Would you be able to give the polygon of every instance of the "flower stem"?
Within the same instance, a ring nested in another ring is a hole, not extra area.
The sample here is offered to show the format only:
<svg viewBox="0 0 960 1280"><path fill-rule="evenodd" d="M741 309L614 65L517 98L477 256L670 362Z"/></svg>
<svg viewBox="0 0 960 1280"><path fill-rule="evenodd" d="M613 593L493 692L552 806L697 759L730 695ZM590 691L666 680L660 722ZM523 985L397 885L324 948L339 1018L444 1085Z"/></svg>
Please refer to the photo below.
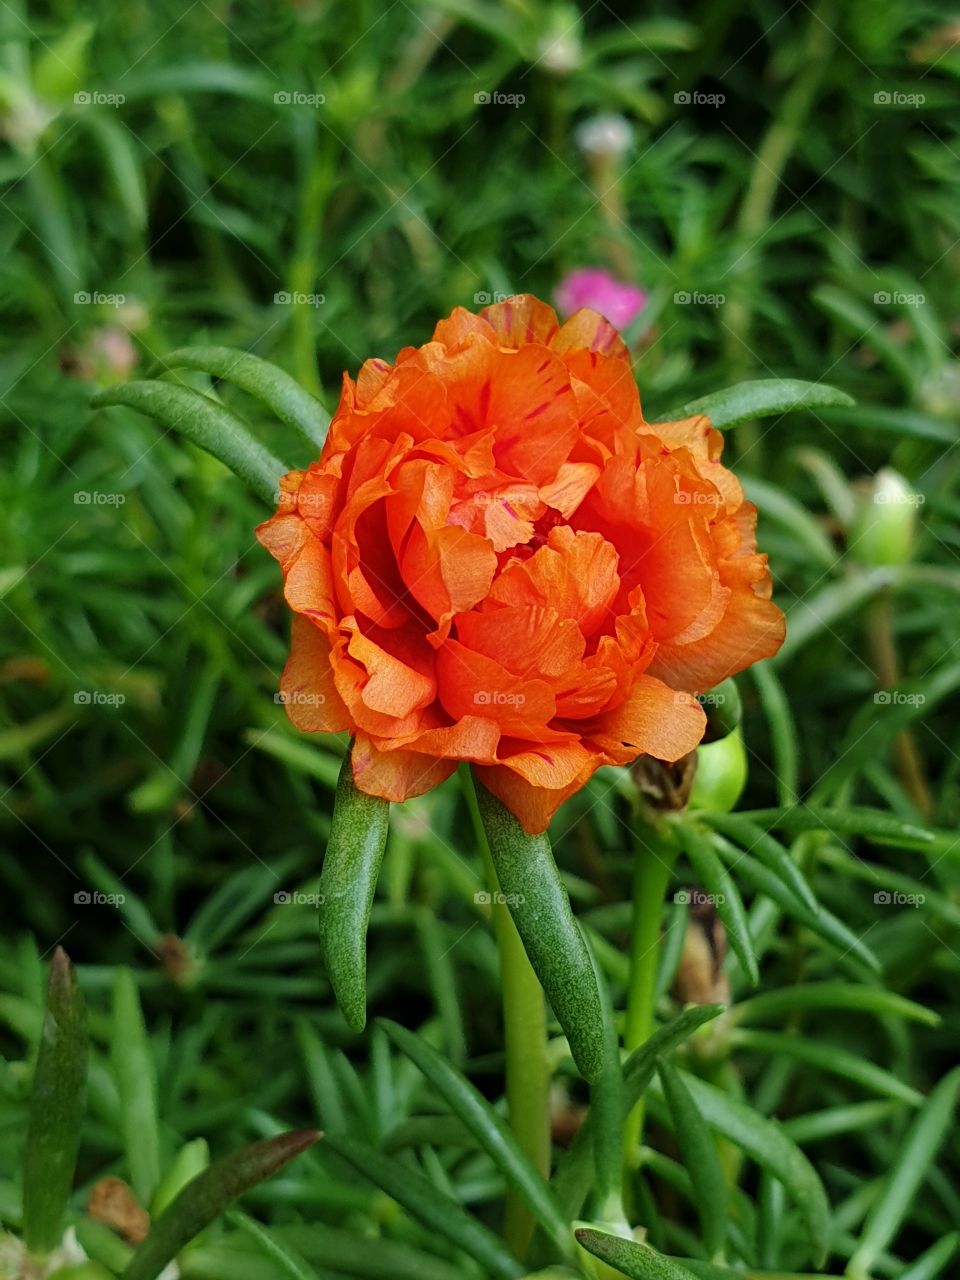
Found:
<svg viewBox="0 0 960 1280"><path fill-rule="evenodd" d="M633 919L630 958L630 973L624 1039L625 1048L629 1054L646 1041L652 1031L663 901L677 854L676 847L659 833L655 826L638 822L635 828L633 898ZM625 1176L629 1176L635 1165L643 1130L644 1102L642 1097L627 1118L624 1128L624 1154Z"/></svg>
<svg viewBox="0 0 960 1280"><path fill-rule="evenodd" d="M497 898L500 888L479 810L474 782L467 766L461 766L460 778L485 868L492 904L492 918L500 961L506 1067L506 1094L509 1123L523 1151L545 1178L549 1178L551 1141L549 1111L550 1074L546 1048L548 1042L544 993L531 966L507 906ZM533 1216L511 1188L506 1196L505 1233L507 1244L520 1259L524 1256L536 1227Z"/></svg>

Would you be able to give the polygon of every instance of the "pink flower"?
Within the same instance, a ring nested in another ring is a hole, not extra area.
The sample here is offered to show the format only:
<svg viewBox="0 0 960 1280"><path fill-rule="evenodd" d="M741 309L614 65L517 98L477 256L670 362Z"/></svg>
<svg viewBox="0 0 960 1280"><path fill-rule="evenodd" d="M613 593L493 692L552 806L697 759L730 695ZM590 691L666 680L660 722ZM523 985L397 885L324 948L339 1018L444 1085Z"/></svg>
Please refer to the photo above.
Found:
<svg viewBox="0 0 960 1280"><path fill-rule="evenodd" d="M646 303L647 295L643 289L620 280L601 268L590 267L576 269L568 273L560 283L555 293L555 298L558 308L567 317L582 308L589 308L600 313L617 329L624 329L635 319Z"/></svg>

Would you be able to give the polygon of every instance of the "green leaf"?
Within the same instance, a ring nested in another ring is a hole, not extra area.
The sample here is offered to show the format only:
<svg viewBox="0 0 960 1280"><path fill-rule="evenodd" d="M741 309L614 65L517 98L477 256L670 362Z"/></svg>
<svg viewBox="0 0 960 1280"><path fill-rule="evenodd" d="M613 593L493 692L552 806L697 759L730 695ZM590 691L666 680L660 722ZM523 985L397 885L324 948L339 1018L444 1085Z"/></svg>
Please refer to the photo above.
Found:
<svg viewBox="0 0 960 1280"><path fill-rule="evenodd" d="M861 984L835 981L822 981L794 985L761 993L737 1004L729 1013L734 1022L748 1022L771 1016L779 1018L785 1013L809 1009L848 1009L898 1017L936 1027L942 1021L937 1013L894 992Z"/></svg>
<svg viewBox="0 0 960 1280"><path fill-rule="evenodd" d="M658 1252L646 1244L642 1244L590 1228L580 1227L575 1232L578 1243L590 1253L632 1280L695 1280L693 1274L677 1261Z"/></svg>
<svg viewBox="0 0 960 1280"><path fill-rule="evenodd" d="M378 1151L354 1140L339 1135L326 1137L325 1144L398 1203L414 1218L430 1230L439 1233L478 1262L500 1280L515 1280L525 1270L494 1233L466 1212L458 1202L438 1189L434 1183L408 1165L391 1159Z"/></svg>
<svg viewBox="0 0 960 1280"><path fill-rule="evenodd" d="M792 832L823 830L838 835L861 835L878 843L906 849L932 849L938 840L935 833L913 823L906 822L888 813L877 810L852 806L841 808L803 804L784 810L757 810L741 815L764 827L782 828Z"/></svg>
<svg viewBox="0 0 960 1280"><path fill-rule="evenodd" d="M869 1211L859 1244L848 1266L848 1275L855 1280L865 1280L878 1257L896 1235L943 1142L953 1131L953 1114L960 1089L960 1068L956 1068L941 1080L919 1110L908 1131L887 1177L884 1189Z"/></svg>
<svg viewBox="0 0 960 1280"><path fill-rule="evenodd" d="M88 1038L84 1003L73 969L65 952L57 947L51 964L39 1051L31 1092L23 1174L23 1234L27 1251L36 1256L48 1255L61 1243L67 1205L72 1188L83 1117L86 1082Z"/></svg>
<svg viewBox="0 0 960 1280"><path fill-rule="evenodd" d="M689 821L671 818L670 825L677 834L704 888L714 899L714 906L727 932L728 937L752 986L756 986L759 979L757 960L754 954L746 915L739 892L704 831Z"/></svg>
<svg viewBox="0 0 960 1280"><path fill-rule="evenodd" d="M839 1076L879 1095L898 1099L916 1106L921 1100L921 1094L896 1076L856 1053L822 1041L810 1039L802 1035L754 1030L739 1029L732 1034L732 1041L742 1048L768 1054L773 1058L788 1058L827 1073Z"/></svg>
<svg viewBox="0 0 960 1280"><path fill-rule="evenodd" d="M274 1233L255 1220L238 1210L228 1212L227 1218L230 1223L245 1233L257 1244L259 1252L276 1264L278 1270L290 1280L315 1280L315 1274L301 1254L288 1243L278 1239Z"/></svg>
<svg viewBox="0 0 960 1280"><path fill-rule="evenodd" d="M786 889L790 891L804 907L815 913L820 910L820 906L810 886L787 849L766 831L741 814L719 814L705 811L701 816L710 826L729 836L753 855L780 879Z"/></svg>
<svg viewBox="0 0 960 1280"><path fill-rule="evenodd" d="M154 1280L185 1246L243 1193L272 1175L316 1142L321 1135L315 1129L287 1133L254 1143L216 1162L191 1181L152 1225L149 1234L137 1250L123 1273L121 1280Z"/></svg>
<svg viewBox="0 0 960 1280"><path fill-rule="evenodd" d="M701 1225L704 1244L711 1259L722 1255L726 1235L727 1213L727 1189L715 1141L677 1070L665 1059L658 1059L657 1067L685 1169L689 1174L694 1194L694 1202Z"/></svg>
<svg viewBox="0 0 960 1280"><path fill-rule="evenodd" d="M776 1122L766 1118L745 1104L729 1096L719 1089L684 1072L682 1076L704 1120L747 1153L759 1164L780 1180L795 1201L807 1228L817 1266L821 1266L826 1256L830 1227L829 1205L819 1177L807 1158Z"/></svg>
<svg viewBox="0 0 960 1280"><path fill-rule="evenodd" d="M293 428L312 445L320 448L325 440L330 417L318 400L297 383L295 379L271 362L239 349L219 346L191 346L179 348L165 355L154 369L184 367L200 371L233 383L258 399L282 421Z"/></svg>
<svg viewBox="0 0 960 1280"><path fill-rule="evenodd" d="M939 1280L947 1263L951 1261L960 1245L960 1232L953 1232L942 1238L922 1254L914 1263L901 1273L899 1280Z"/></svg>
<svg viewBox="0 0 960 1280"><path fill-rule="evenodd" d="M714 427L720 429L760 418L780 415L799 410L822 408L830 406L852 406L855 402L850 396L836 388L824 384L792 379L768 379L748 382L718 391L684 405L662 420L673 421L699 414L707 415Z"/></svg>
<svg viewBox="0 0 960 1280"><path fill-rule="evenodd" d="M806 558L829 570L833 569L839 559L837 549L824 531L823 527L804 505L776 485L753 476L748 476L741 473L739 477L744 489L745 496L758 507L760 514L787 528L799 548L807 553Z"/></svg>
<svg viewBox="0 0 960 1280"><path fill-rule="evenodd" d="M148 1206L159 1183L160 1164L155 1067L151 1045L147 1035L135 979L128 968L117 968L114 973L113 1002L112 1066L120 1100L121 1119L127 1165L134 1193L143 1205Z"/></svg>
<svg viewBox="0 0 960 1280"><path fill-rule="evenodd" d="M655 1071L657 1058L670 1052L704 1025L724 1012L724 1005L694 1006L655 1032L631 1054L623 1067L623 1117L630 1112L643 1095ZM581 1210L594 1179L593 1145L597 1126L596 1117L589 1112L569 1150L562 1156L553 1179L554 1190L564 1212L574 1218Z"/></svg>
<svg viewBox="0 0 960 1280"><path fill-rule="evenodd" d="M421 1038L392 1021L382 1018L378 1023L397 1047L417 1065L449 1107L464 1123L506 1179L515 1189L543 1228L561 1250L569 1248L569 1225L550 1187L520 1147L512 1132L494 1109L471 1083L451 1066L441 1055Z"/></svg>
<svg viewBox="0 0 960 1280"><path fill-rule="evenodd" d="M154 417L168 429L178 431L193 443L209 453L238 475L256 495L272 505L276 504L280 477L290 469L257 441L239 419L215 400L182 386L164 382L130 381L101 391L93 397L91 403L94 407L125 406Z"/></svg>
<svg viewBox="0 0 960 1280"><path fill-rule="evenodd" d="M591 1083L598 1079L604 1067L604 1035L601 999L589 951L576 923L546 835L527 835L515 817L477 780L477 799L497 877L533 968L568 1039L574 1060L584 1077Z"/></svg>
<svg viewBox="0 0 960 1280"><path fill-rule="evenodd" d="M330 834L321 873L319 918L321 953L338 1003L351 1029L358 1033L363 1030L366 1020L366 941L368 924L388 833L389 802L362 792L353 783L351 753L347 753L340 770Z"/></svg>

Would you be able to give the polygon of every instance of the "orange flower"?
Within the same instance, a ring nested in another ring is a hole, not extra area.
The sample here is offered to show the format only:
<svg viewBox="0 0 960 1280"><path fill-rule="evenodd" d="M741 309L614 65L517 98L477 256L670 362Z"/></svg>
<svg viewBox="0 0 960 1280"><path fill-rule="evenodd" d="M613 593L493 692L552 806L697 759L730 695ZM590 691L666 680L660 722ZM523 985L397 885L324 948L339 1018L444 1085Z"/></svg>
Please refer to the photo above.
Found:
<svg viewBox="0 0 960 1280"><path fill-rule="evenodd" d="M560 327L552 309L523 295L473 314L458 308L424 347L401 350L395 364L368 359L355 382L348 376L319 462L283 478L279 511L256 531L283 568L286 599L294 612L292 647L281 685L289 715L302 730L354 733L353 769L358 789L398 802L436 786L463 760L474 762L484 783L533 833L545 830L555 809L603 764L625 764L644 753L670 762L697 747L705 720L694 694L778 650L785 632L782 614L771 602L766 558L755 553L755 510L719 459L723 440L703 415L670 424L645 424L626 347L607 320L584 309Z"/></svg>

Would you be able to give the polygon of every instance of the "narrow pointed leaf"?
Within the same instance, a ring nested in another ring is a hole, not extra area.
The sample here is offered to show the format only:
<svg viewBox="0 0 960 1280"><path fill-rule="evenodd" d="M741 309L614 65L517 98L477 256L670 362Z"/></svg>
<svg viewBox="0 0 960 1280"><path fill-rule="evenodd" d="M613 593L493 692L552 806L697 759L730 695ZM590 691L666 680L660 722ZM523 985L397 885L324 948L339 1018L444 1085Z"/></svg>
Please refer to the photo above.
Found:
<svg viewBox="0 0 960 1280"><path fill-rule="evenodd" d="M130 381L107 389L94 396L91 402L94 407L124 406L135 409L157 419L169 430L175 430L216 458L238 475L256 495L272 505L276 503L280 477L290 469L255 439L244 424L220 403L188 388L167 382Z"/></svg>
<svg viewBox="0 0 960 1280"><path fill-rule="evenodd" d="M598 1079L604 1064L604 1035L601 999L589 951L576 923L546 835L529 836L514 816L478 781L477 798L497 878L533 968L568 1039L574 1060L584 1077L591 1083Z"/></svg>
<svg viewBox="0 0 960 1280"><path fill-rule="evenodd" d="M288 374L270 361L238 349L219 346L191 346L177 349L165 355L158 365L164 368L184 367L200 371L233 383L258 399L282 421L296 430L302 437L318 448L323 445L330 419L329 415L317 399Z"/></svg>
<svg viewBox="0 0 960 1280"><path fill-rule="evenodd" d="M51 964L39 1051L31 1093L24 1164L23 1215L24 1242L31 1255L48 1255L61 1241L67 1204L72 1188L84 1109L88 1038L84 1003L71 963L62 948L57 948Z"/></svg>
<svg viewBox="0 0 960 1280"><path fill-rule="evenodd" d="M822 1183L806 1156L777 1123L763 1116L745 1104L728 1096L721 1090L684 1071L682 1078L706 1122L753 1158L760 1165L780 1180L797 1205L808 1232L816 1265L821 1266L826 1256L830 1227L830 1209Z"/></svg>
<svg viewBox="0 0 960 1280"><path fill-rule="evenodd" d="M824 408L832 406L853 406L855 402L847 393L828 385L793 379L767 379L747 382L718 391L684 405L662 420L671 421L699 414L705 414L716 428L727 428L743 422L771 416L777 416L799 410Z"/></svg>
<svg viewBox="0 0 960 1280"><path fill-rule="evenodd" d="M713 847L710 839L702 829L684 821L674 821L673 825L694 868L706 891L713 896L715 908L725 928L731 944L751 984L756 987L759 979L758 965L754 954L746 915L739 891Z"/></svg>
<svg viewBox="0 0 960 1280"><path fill-rule="evenodd" d="M676 1260L658 1252L649 1246L590 1228L578 1228L575 1233L578 1243L586 1250L631 1280L696 1280L692 1272Z"/></svg>
<svg viewBox="0 0 960 1280"><path fill-rule="evenodd" d="M549 1185L522 1150L513 1134L499 1115L473 1085L420 1037L391 1021L382 1018L379 1023L396 1046L417 1065L455 1115L459 1117L507 1180L517 1191L542 1227L562 1251L569 1246L569 1226Z"/></svg>
<svg viewBox="0 0 960 1280"><path fill-rule="evenodd" d="M632 1053L623 1067L623 1116L630 1112L644 1093L653 1075L658 1057L669 1053L701 1027L724 1012L723 1005L693 1006L653 1033L645 1043ZM563 1210L572 1218L580 1212L594 1179L593 1145L597 1118L589 1112L571 1147L561 1158L552 1182L555 1192Z"/></svg>
<svg viewBox="0 0 960 1280"><path fill-rule="evenodd" d="M181 1250L243 1193L268 1178L316 1142L321 1135L315 1129L292 1132L254 1143L216 1162L190 1182L152 1225L148 1236L138 1248L123 1274L121 1280L154 1280Z"/></svg>
<svg viewBox="0 0 960 1280"><path fill-rule="evenodd" d="M354 784L351 757L349 752L342 765L337 786L333 817L321 875L319 916L321 952L338 1003L351 1029L358 1033L363 1030L366 1020L366 942L369 919L386 843L389 819L389 802L359 791Z"/></svg>
<svg viewBox="0 0 960 1280"><path fill-rule="evenodd" d="M120 1101L125 1151L130 1178L136 1197L144 1205L148 1207L159 1183L160 1173L156 1070L151 1045L147 1035L136 982L129 969L119 968L114 973L113 998L112 1066Z"/></svg>
<svg viewBox="0 0 960 1280"><path fill-rule="evenodd" d="M738 842L775 874L806 908L815 913L819 911L819 904L811 888L786 848L766 831L740 814L727 814L705 813L703 817L708 824Z"/></svg>
<svg viewBox="0 0 960 1280"><path fill-rule="evenodd" d="M326 1145L403 1207L410 1215L430 1230L438 1233L465 1252L499 1280L514 1280L524 1274L524 1268L495 1234L465 1211L457 1201L439 1190L435 1184L410 1166L392 1159L361 1143L338 1135L327 1137Z"/></svg>
<svg viewBox="0 0 960 1280"><path fill-rule="evenodd" d="M727 1210L727 1189L715 1141L678 1071L666 1059L658 1059L657 1067L684 1165L689 1174L695 1195L695 1206L700 1220L704 1242L708 1255L712 1258L722 1251L726 1234Z"/></svg>
<svg viewBox="0 0 960 1280"><path fill-rule="evenodd" d="M730 1012L733 1022L751 1022L773 1016L780 1019L785 1013L809 1009L845 1009L869 1012L897 1017L935 1027L942 1020L936 1012L897 993L862 984L833 981L806 982L764 992L738 1003Z"/></svg>
<svg viewBox="0 0 960 1280"><path fill-rule="evenodd" d="M960 1089L960 1068L956 1068L940 1081L916 1115L895 1158L883 1192L870 1209L859 1245L849 1265L848 1274L855 1278L868 1276L877 1258L896 1235L943 1142L953 1131L953 1115Z"/></svg>

